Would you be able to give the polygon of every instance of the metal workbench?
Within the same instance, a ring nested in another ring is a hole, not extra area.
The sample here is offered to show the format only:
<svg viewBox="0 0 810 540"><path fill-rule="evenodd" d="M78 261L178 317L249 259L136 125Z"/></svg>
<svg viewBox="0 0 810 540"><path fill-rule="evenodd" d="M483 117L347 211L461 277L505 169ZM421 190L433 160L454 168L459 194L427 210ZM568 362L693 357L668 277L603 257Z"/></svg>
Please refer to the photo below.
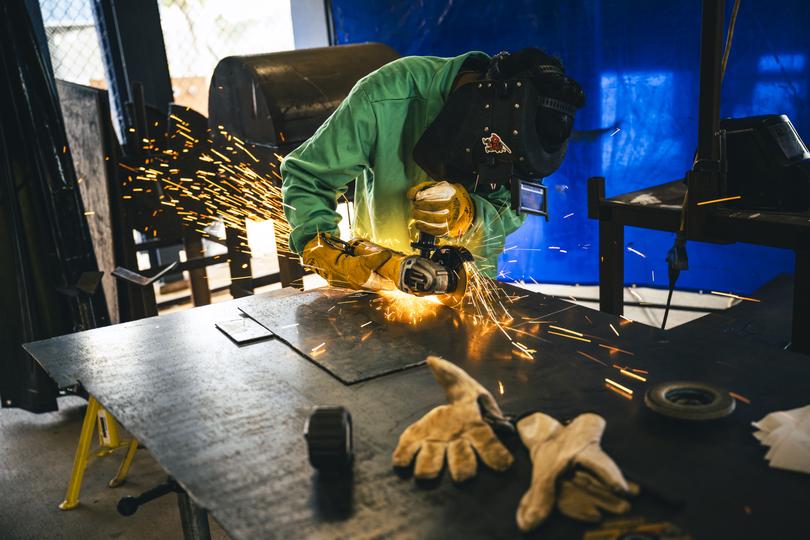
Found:
<svg viewBox="0 0 810 540"><path fill-rule="evenodd" d="M258 310L267 313L296 295L310 295L314 302L324 302L318 293L284 290L27 344L26 350L63 386L79 382L132 433L199 506L207 510L233 538L513 538L519 536L514 517L518 502L529 483L531 461L517 440L508 441L517 460L511 470L499 475L480 466L478 478L457 488L445 473L443 481L422 485L391 470L391 453L402 430L445 398L426 366L413 367L347 385L276 337L240 346L215 328L216 323ZM521 341L536 351L532 361L518 353L498 330L485 332L466 318L445 314L420 327L404 327L395 339L423 347L459 364L492 391L507 413L538 409L565 421L584 411L596 411L608 420L602 447L646 490L635 502L630 516L672 521L696 538L809 538L810 526L804 515L810 501L810 476L770 469L764 459L765 450L752 436L750 422L773 410L807 405L810 365L805 357L777 350L722 332L701 335L700 343L689 341L689 332L670 340L671 334L539 294L524 292L509 308L517 321L545 321L586 334L591 343L547 334L547 324L524 323ZM612 363L648 370L650 382L683 378L708 380L747 397L751 404L739 403L731 418L709 424L679 424L654 415L643 404L644 383L620 376ZM356 455L352 485L323 479L308 465L302 429L313 405L345 405L354 417ZM578 539L589 527L556 514L531 537ZM369 365L397 351L368 339L352 350L357 366ZM604 377L611 377L636 390L632 400L605 389ZM310 310L296 310L301 327L314 327ZM331 313L339 321L343 305Z"/></svg>
<svg viewBox="0 0 810 540"><path fill-rule="evenodd" d="M588 213L590 218L599 220L600 288L600 311L617 314L623 314L624 267L624 226L673 232L678 232L681 215L681 207L687 189L683 179L608 198L605 197L605 178L595 177L588 181ZM795 352L810 354L810 333L806 332L810 324L810 212L798 213L783 213L716 207L707 212L706 223L707 236L689 239L718 243L748 242L753 244L794 250L795 254L795 272L791 348Z"/></svg>

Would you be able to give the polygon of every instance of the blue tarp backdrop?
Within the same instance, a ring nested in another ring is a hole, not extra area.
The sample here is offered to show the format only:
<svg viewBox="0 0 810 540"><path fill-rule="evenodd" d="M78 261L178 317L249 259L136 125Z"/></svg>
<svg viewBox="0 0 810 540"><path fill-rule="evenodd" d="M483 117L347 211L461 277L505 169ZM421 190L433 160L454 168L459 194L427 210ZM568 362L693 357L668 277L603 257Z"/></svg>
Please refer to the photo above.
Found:
<svg viewBox="0 0 810 540"><path fill-rule="evenodd" d="M609 196L681 178L690 167L696 144L700 13L700 1L596 0L379 0L332 0L336 40L340 44L373 41L388 43L403 55L451 56L475 49L491 54L535 45L563 58L567 71L583 85L589 102L576 119L576 130L609 128L604 134L571 144L564 166L544 182L549 186L550 222L530 216L525 225L507 240L508 251L500 258L501 279L581 284L598 282L597 223L586 218L586 179L591 176L605 176ZM795 0L773 2L742 0L722 95L722 116L741 116L786 112L801 135L810 136L810 111L806 103L810 46L810 2ZM777 274L793 271L793 252L743 244L721 246L689 242L690 271L682 273L678 288L723 290L750 293ZM626 232L626 283L667 287L665 257L674 234L630 228ZM727 20L733 1L727 1Z"/></svg>

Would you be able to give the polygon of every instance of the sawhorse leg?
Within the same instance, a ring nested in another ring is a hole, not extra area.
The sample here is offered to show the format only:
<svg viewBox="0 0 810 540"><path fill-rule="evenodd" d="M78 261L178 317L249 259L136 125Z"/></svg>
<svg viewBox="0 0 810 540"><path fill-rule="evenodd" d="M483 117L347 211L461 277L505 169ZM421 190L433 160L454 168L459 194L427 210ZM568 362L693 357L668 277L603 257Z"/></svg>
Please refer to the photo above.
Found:
<svg viewBox="0 0 810 540"><path fill-rule="evenodd" d="M599 220L599 254L600 258L599 273L599 283L600 311L616 315L623 315L624 271L624 226L610 221Z"/></svg>
<svg viewBox="0 0 810 540"><path fill-rule="evenodd" d="M127 442L120 441L117 422L98 402L94 397L90 396L84 418L65 499L58 507L62 510L69 510L78 506L81 485L88 462L93 458L109 455L115 450L124 446L128 446L128 450L115 478L108 485L113 488L124 482L138 445L137 440L133 439ZM92 453L90 449L94 431L97 425L100 448Z"/></svg>
<svg viewBox="0 0 810 540"><path fill-rule="evenodd" d="M108 487L113 488L117 487L124 483L130 467L138 447L138 439L132 438L129 442L128 450L118 469L116 476L108 483Z"/></svg>

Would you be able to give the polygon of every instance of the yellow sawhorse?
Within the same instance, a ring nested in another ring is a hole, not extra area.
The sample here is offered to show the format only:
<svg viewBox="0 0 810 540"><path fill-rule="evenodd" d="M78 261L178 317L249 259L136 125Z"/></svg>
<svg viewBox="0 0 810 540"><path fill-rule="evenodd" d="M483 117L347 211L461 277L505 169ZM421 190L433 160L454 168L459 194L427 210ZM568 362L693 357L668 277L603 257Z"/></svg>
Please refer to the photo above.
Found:
<svg viewBox="0 0 810 540"><path fill-rule="evenodd" d="M62 510L70 510L79 505L79 493L84 473L88 464L92 459L111 455L117 449L127 447L127 451L115 477L107 485L112 488L121 485L124 481L138 447L138 441L134 438L122 441L119 436L117 422L111 414L102 407L94 397L90 395L83 423L65 499L58 507ZM98 432L99 448L91 452L90 447L94 432L97 427Z"/></svg>

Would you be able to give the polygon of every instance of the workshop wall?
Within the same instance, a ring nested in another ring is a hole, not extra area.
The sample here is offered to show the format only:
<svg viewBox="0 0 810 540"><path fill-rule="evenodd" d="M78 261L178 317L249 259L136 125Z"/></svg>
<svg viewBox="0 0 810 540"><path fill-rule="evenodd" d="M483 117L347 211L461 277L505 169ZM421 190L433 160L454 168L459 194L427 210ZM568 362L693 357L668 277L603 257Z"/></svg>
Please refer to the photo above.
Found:
<svg viewBox="0 0 810 540"><path fill-rule="evenodd" d="M503 1L403 0L331 0L336 40L339 44L378 41L391 45L403 55L453 56L469 50L481 50L490 54L534 45L562 57L569 73L582 83L589 101L576 120L577 130L601 130L572 143L564 166L544 183L550 186L550 222L531 216L524 226L508 238L507 247L517 245L500 259L501 279L581 284L598 282L597 222L587 219L586 181L589 176L604 175L609 196L681 178L690 167L696 143L700 2L628 0L573 0L567 1L507 0ZM810 40L810 3L800 0L778 2L742 2L722 95L722 116L787 113L801 134L810 138L810 113L806 101ZM742 244L719 246L689 242L690 270L681 275L678 288L723 290L750 293L777 274L793 271L793 252ZM626 234L626 283L663 287L667 285L665 256L672 243L674 234L628 228ZM728 0L727 15L734 1Z"/></svg>

